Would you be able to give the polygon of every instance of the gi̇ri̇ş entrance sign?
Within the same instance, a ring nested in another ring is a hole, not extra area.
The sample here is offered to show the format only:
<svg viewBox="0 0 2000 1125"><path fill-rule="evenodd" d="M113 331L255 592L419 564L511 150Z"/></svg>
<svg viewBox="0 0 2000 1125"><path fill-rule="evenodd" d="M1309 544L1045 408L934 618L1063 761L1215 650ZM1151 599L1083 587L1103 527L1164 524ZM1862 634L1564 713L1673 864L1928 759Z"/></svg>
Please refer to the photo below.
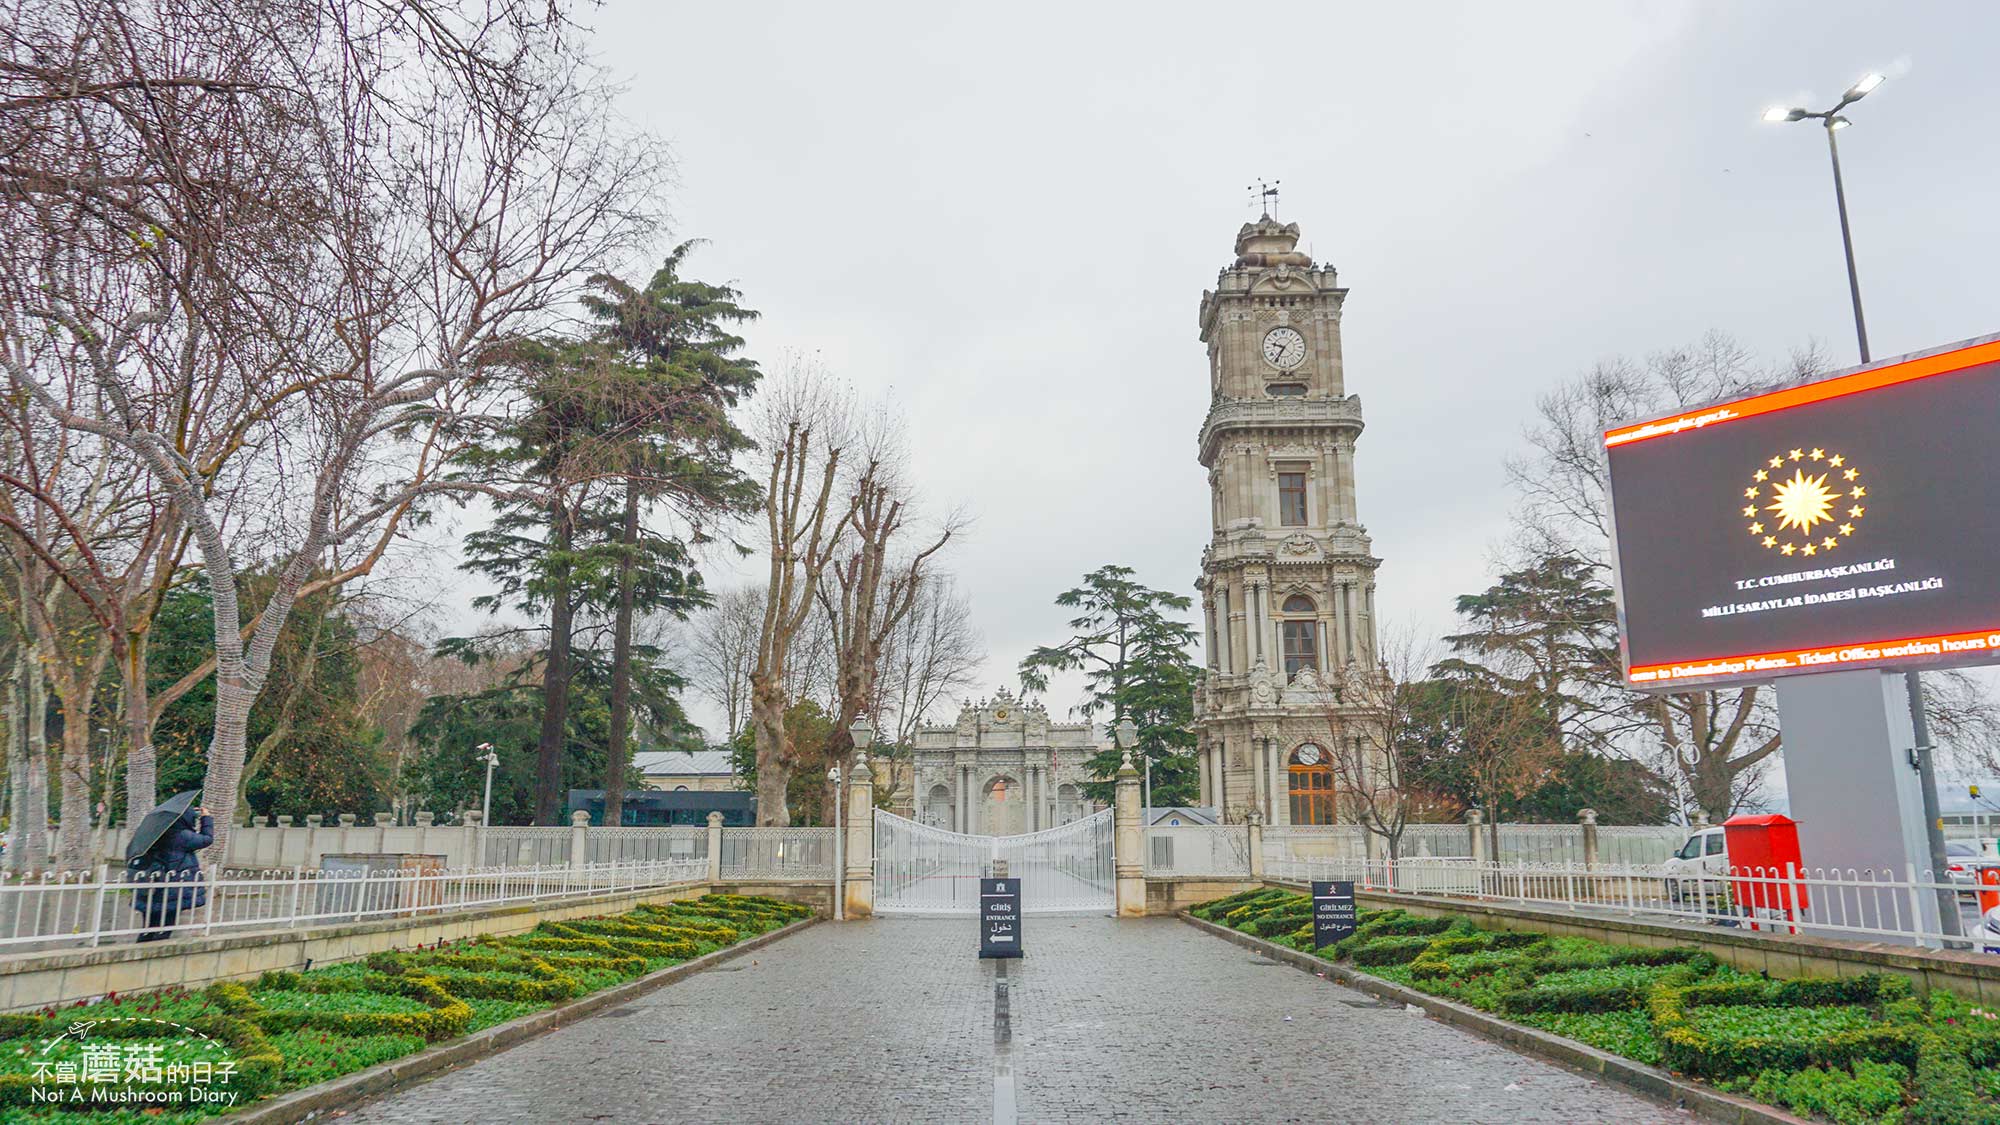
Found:
<svg viewBox="0 0 2000 1125"><path fill-rule="evenodd" d="M1858 668L1901 668L2000 662L2000 467L2000 338L1989 338L1615 428L1605 432L1617 587L1627 683L1634 688L1680 688Z"/></svg>

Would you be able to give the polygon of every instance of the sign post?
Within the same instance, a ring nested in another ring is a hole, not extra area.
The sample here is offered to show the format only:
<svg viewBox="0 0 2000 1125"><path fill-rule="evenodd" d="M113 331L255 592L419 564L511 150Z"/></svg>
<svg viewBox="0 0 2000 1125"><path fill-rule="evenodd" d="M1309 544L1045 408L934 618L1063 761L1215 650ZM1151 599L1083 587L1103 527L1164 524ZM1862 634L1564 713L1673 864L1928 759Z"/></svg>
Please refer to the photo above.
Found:
<svg viewBox="0 0 2000 1125"><path fill-rule="evenodd" d="M1021 940L1021 901L1019 880L1002 877L980 879L980 958L1017 958L1023 955Z"/></svg>
<svg viewBox="0 0 2000 1125"><path fill-rule="evenodd" d="M1314 881L1311 885L1314 949L1324 949L1354 934L1357 926L1353 881Z"/></svg>

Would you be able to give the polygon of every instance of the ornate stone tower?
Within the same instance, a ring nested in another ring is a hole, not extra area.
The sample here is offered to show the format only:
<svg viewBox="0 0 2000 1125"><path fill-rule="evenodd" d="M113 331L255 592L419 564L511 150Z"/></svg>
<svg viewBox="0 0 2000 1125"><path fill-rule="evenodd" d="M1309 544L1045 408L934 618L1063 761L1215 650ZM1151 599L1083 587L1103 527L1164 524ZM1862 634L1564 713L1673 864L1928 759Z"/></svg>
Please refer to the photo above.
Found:
<svg viewBox="0 0 2000 1125"><path fill-rule="evenodd" d="M1363 426L1360 399L1345 392L1340 329L1345 295L1333 269L1296 250L1300 227L1265 216L1238 231L1234 259L1200 302L1200 338L1207 346L1213 403L1200 431L1199 455L1211 488L1212 542L1202 555L1201 593L1205 616L1207 671L1195 699L1203 800L1235 823L1255 812L1270 824L1346 822L1329 751L1336 739L1351 743L1356 715L1339 703L1351 685L1375 682L1376 654L1375 572L1379 564L1357 515L1353 456Z"/></svg>

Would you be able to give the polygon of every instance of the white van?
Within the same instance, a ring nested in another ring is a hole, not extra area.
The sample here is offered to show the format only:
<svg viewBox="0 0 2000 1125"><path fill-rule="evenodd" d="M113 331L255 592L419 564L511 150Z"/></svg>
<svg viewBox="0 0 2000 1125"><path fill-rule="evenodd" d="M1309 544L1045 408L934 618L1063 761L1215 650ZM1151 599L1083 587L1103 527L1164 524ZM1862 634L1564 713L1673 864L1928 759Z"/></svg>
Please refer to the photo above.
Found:
<svg viewBox="0 0 2000 1125"><path fill-rule="evenodd" d="M1678 850L1663 864L1665 888L1670 899L1677 901L1696 898L1710 899L1726 895L1726 883L1721 877L1728 873L1729 864L1726 849L1724 828L1713 826L1693 832Z"/></svg>

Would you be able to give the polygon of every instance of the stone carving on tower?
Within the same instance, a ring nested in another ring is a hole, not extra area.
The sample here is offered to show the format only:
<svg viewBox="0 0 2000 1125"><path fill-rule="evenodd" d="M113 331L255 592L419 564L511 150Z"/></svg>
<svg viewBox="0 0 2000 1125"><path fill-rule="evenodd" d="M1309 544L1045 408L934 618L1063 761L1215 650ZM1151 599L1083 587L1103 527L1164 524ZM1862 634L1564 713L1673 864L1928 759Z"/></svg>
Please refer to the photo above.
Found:
<svg viewBox="0 0 2000 1125"><path fill-rule="evenodd" d="M1376 637L1375 558L1356 504L1354 453L1363 426L1360 397L1347 393L1340 334L1344 297L1334 269L1297 250L1300 228L1267 214L1238 231L1234 258L1200 299L1199 338L1207 346L1212 402L1199 434L1199 456L1211 488L1212 538L1200 561L1207 667L1195 694L1202 804L1220 807L1229 822L1245 822L1253 809L1269 825L1352 822L1331 770L1333 739L1368 738L1359 716L1341 711L1342 686L1380 678Z"/></svg>

